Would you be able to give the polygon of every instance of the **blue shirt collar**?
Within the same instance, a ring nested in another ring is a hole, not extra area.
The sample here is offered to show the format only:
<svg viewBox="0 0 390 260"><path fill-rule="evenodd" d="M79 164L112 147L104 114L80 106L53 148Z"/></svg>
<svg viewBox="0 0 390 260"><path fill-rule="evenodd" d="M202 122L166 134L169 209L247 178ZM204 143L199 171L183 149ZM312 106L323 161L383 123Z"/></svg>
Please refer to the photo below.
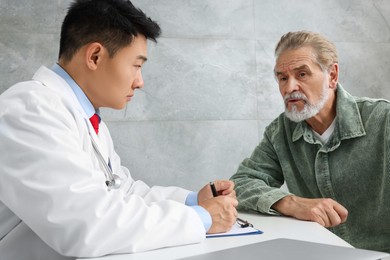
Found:
<svg viewBox="0 0 390 260"><path fill-rule="evenodd" d="M71 88L77 98L83 109L88 117L89 119L93 114L97 113L99 116L99 109L95 110L92 104L81 88L61 66L56 63L56 64L53 65L51 69L65 80Z"/></svg>

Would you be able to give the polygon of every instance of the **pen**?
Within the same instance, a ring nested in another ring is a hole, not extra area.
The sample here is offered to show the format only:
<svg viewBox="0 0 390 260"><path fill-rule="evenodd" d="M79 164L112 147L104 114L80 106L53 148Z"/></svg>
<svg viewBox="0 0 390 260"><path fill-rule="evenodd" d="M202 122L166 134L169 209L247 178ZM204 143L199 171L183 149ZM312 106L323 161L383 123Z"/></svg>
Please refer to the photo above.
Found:
<svg viewBox="0 0 390 260"><path fill-rule="evenodd" d="M249 227L253 227L253 225L247 221L237 217L236 222L237 220L237 224L239 224L241 228Z"/></svg>
<svg viewBox="0 0 390 260"><path fill-rule="evenodd" d="M213 197L217 197L218 195L218 194L215 187L214 182L210 182L210 186L213 196Z"/></svg>

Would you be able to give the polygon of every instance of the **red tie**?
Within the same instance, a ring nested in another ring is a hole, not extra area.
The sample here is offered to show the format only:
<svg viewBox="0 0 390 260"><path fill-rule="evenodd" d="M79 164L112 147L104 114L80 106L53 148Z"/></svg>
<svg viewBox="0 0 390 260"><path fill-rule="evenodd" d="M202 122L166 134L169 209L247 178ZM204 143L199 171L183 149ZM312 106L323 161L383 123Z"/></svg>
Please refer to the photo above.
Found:
<svg viewBox="0 0 390 260"><path fill-rule="evenodd" d="M97 135L99 130L99 125L100 119L99 115L95 114L89 119L96 133Z"/></svg>

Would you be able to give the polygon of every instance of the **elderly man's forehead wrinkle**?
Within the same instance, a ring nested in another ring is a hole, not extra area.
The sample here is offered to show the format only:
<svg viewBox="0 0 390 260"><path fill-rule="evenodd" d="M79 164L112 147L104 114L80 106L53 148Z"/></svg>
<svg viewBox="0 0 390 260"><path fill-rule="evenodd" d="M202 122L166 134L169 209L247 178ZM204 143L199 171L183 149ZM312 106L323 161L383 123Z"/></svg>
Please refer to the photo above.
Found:
<svg viewBox="0 0 390 260"><path fill-rule="evenodd" d="M282 58L277 61L276 68L275 72L284 72L292 70L306 66L307 67L309 67L309 64L312 63L312 59L310 55L303 55L298 57L292 58Z"/></svg>

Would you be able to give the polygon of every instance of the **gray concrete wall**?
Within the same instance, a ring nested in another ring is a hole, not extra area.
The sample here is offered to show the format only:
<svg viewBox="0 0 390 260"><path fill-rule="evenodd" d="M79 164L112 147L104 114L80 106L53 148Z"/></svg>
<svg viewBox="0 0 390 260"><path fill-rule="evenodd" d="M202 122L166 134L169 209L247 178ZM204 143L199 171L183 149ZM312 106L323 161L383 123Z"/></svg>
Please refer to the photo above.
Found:
<svg viewBox="0 0 390 260"><path fill-rule="evenodd" d="M123 164L129 168L135 178L141 178L151 185L178 185L191 189L197 189L210 180L230 177L235 171L239 163L250 154L261 138L265 126L284 109L272 71L274 62L273 49L280 36L288 31L305 29L322 33L335 42L339 50L341 75L340 81L353 95L390 98L389 84L390 78L390 0L277 0L134 0L133 2L161 25L163 33L157 44L149 44L149 60L143 69L145 88L138 93L124 111L103 110L103 116L110 128L118 152L122 158ZM29 79L41 64L51 66L57 59L60 26L70 0L0 0L0 92L19 81Z"/></svg>

